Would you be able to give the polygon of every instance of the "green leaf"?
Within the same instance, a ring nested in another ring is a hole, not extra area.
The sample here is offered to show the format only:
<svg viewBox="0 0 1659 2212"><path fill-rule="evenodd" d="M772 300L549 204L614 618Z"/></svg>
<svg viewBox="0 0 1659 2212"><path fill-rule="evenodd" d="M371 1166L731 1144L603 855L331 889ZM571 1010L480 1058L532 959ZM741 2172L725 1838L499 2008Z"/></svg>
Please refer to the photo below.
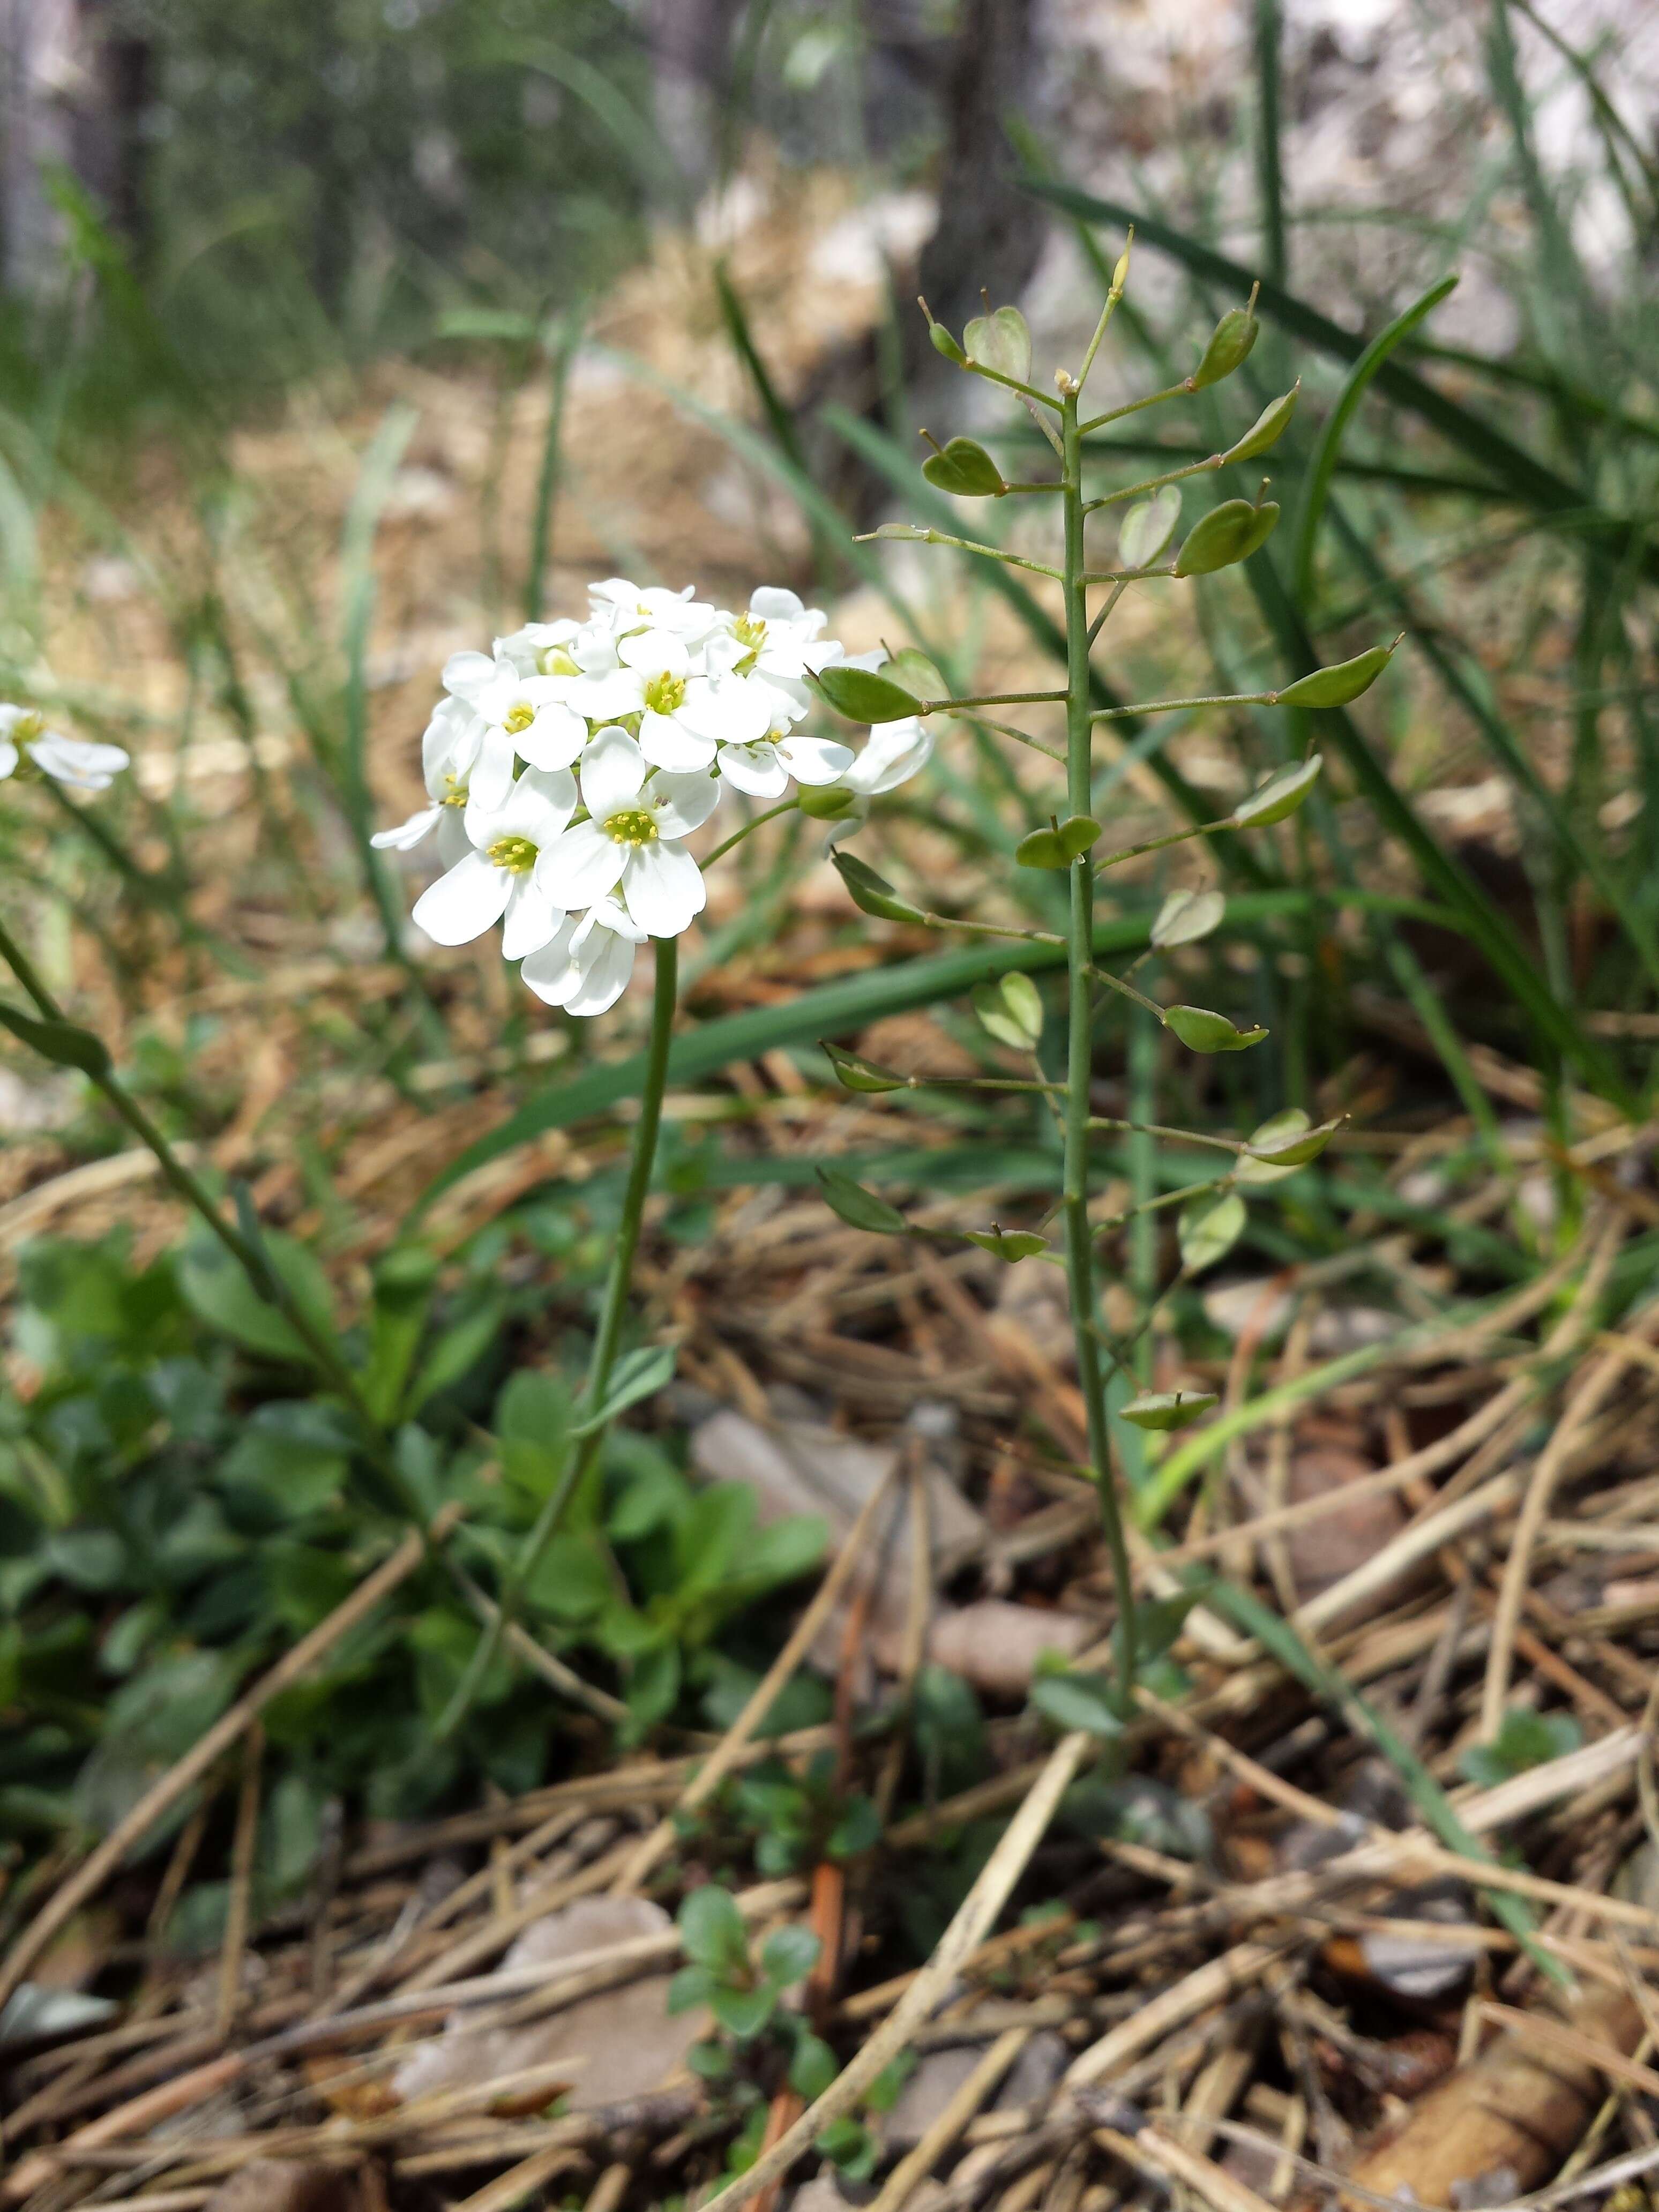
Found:
<svg viewBox="0 0 1659 2212"><path fill-rule="evenodd" d="M1138 1660L1142 1669L1152 1665L1169 1653L1177 1640L1190 1613L1204 1596L1204 1586L1198 1586L1164 1597L1138 1599L1133 1607Z"/></svg>
<svg viewBox="0 0 1659 2212"><path fill-rule="evenodd" d="M975 440L959 436L951 439L941 451L930 454L922 464L923 477L938 489L953 496L1000 496L1007 489L1004 477L988 452Z"/></svg>
<svg viewBox="0 0 1659 2212"><path fill-rule="evenodd" d="M1316 754L1304 761L1290 764L1269 775L1255 790L1236 807L1232 819L1239 827L1261 828L1283 821L1297 811L1307 799L1322 770L1322 757Z"/></svg>
<svg viewBox="0 0 1659 2212"><path fill-rule="evenodd" d="M901 1212L853 1179L833 1170L820 1165L816 1173L827 1203L841 1218L853 1227L872 1233L889 1235L907 1233L908 1224Z"/></svg>
<svg viewBox="0 0 1659 2212"><path fill-rule="evenodd" d="M838 850L830 857L855 905L862 911L875 917L915 924L926 921L924 911L900 896L884 878L856 855Z"/></svg>
<svg viewBox="0 0 1659 2212"><path fill-rule="evenodd" d="M809 2104L813 2103L826 2092L841 2071L832 2047L811 2032L804 2029L798 2035L787 2075L789 2087Z"/></svg>
<svg viewBox="0 0 1659 2212"><path fill-rule="evenodd" d="M264 1356L300 1364L312 1364L313 1355L281 1312L255 1291L242 1267L205 1229L193 1235L178 1269L180 1285L190 1305L205 1323ZM282 1233L265 1230L262 1238L264 1254L307 1317L325 1334L332 1337L335 1328L331 1294L325 1274L313 1256L303 1247Z"/></svg>
<svg viewBox="0 0 1659 2212"><path fill-rule="evenodd" d="M1120 528L1118 545L1119 567L1137 570L1152 564L1167 546L1179 523L1182 501L1179 486L1168 483L1150 499L1138 503L1127 510Z"/></svg>
<svg viewBox="0 0 1659 2212"><path fill-rule="evenodd" d="M1174 574L1181 578L1212 574L1245 560L1265 543L1278 522L1279 511L1277 502L1268 501L1258 506L1240 498L1224 501L1204 516L1188 536L1174 564Z"/></svg>
<svg viewBox="0 0 1659 2212"><path fill-rule="evenodd" d="M965 1241L1003 1261L1012 1264L1048 1249L1047 1240L1035 1232L1004 1231L999 1229L988 1232L962 1231Z"/></svg>
<svg viewBox="0 0 1659 2212"><path fill-rule="evenodd" d="M1492 1743L1468 1746L1458 1760L1462 1772L1469 1780L1487 1788L1571 1753L1583 1744L1583 1730L1571 1712L1561 1711L1542 1714L1526 1707L1512 1707L1506 1711Z"/></svg>
<svg viewBox="0 0 1659 2212"><path fill-rule="evenodd" d="M839 1084L850 1091L863 1094L879 1094L911 1087L910 1079L882 1068L826 1041L822 1046Z"/></svg>
<svg viewBox="0 0 1659 2212"><path fill-rule="evenodd" d="M707 1884L689 1892L680 1906L676 1920L687 1958L718 1978L747 1968L747 1931L742 1913L731 1893L715 1884Z"/></svg>
<svg viewBox="0 0 1659 2212"><path fill-rule="evenodd" d="M526 1587L526 1595L535 1609L571 1626L599 1619L616 1595L611 1567L598 1539L591 1533L556 1534L547 1543Z"/></svg>
<svg viewBox="0 0 1659 2212"><path fill-rule="evenodd" d="M1152 923L1150 934L1152 945L1165 950L1200 940L1212 933L1224 917L1226 904L1224 895L1216 890L1176 890L1167 896Z"/></svg>
<svg viewBox="0 0 1659 2212"><path fill-rule="evenodd" d="M1103 1738L1121 1735L1123 1723L1112 1678L1102 1674L1068 1671L1038 1674L1032 1682L1030 1702L1054 1724L1066 1730L1084 1730Z"/></svg>
<svg viewBox="0 0 1659 2212"><path fill-rule="evenodd" d="M1214 1392L1193 1391L1141 1392L1119 1409L1121 1417L1139 1429L1150 1431L1167 1431L1183 1427L1201 1417L1219 1401Z"/></svg>
<svg viewBox="0 0 1659 2212"><path fill-rule="evenodd" d="M1024 316L1015 306L1005 306L968 323L963 338L968 359L1018 382L1029 382L1032 353L1030 335Z"/></svg>
<svg viewBox="0 0 1659 2212"><path fill-rule="evenodd" d="M866 2182L875 2168L880 2154L880 2145L876 2136L863 2123L846 2115L831 2121L815 2139L815 2148L835 2165L844 2177L855 2182Z"/></svg>
<svg viewBox="0 0 1659 2212"><path fill-rule="evenodd" d="M1030 832L1018 843L1014 855L1018 865L1047 870L1060 870L1069 866L1091 848L1102 835L1102 825L1091 817L1077 814L1054 826Z"/></svg>
<svg viewBox="0 0 1659 2212"><path fill-rule="evenodd" d="M1205 389L1236 372L1251 351L1259 332L1259 322L1249 308L1235 308L1222 315L1188 383L1194 389Z"/></svg>
<svg viewBox="0 0 1659 2212"><path fill-rule="evenodd" d="M1291 1108L1261 1123L1249 1139L1249 1157L1276 1166L1299 1167L1319 1157L1346 1119L1346 1115L1312 1127L1304 1109Z"/></svg>
<svg viewBox="0 0 1659 2212"><path fill-rule="evenodd" d="M764 1985L747 1990L718 1985L710 1995L710 2007L719 2023L740 2041L750 2041L769 2026L777 2006L777 1992L772 1986Z"/></svg>
<svg viewBox="0 0 1659 2212"><path fill-rule="evenodd" d="M976 1015L990 1036L1019 1052L1033 1050L1042 1033L1043 1011L1041 996L1027 975L1017 972L1004 976L999 984L977 986L971 997Z"/></svg>
<svg viewBox="0 0 1659 2212"><path fill-rule="evenodd" d="M817 1963L823 1948L819 1938L810 1929L793 1923L779 1928L768 1936L762 1947L760 1962L762 1973L776 1990L787 1990L805 1978Z"/></svg>
<svg viewBox="0 0 1659 2212"><path fill-rule="evenodd" d="M111 1068L110 1054L100 1039L91 1032L60 1020L40 1020L0 1000L0 1024L51 1064L78 1071L95 1079L107 1076Z"/></svg>
<svg viewBox="0 0 1659 2212"><path fill-rule="evenodd" d="M1261 1026L1241 1031L1224 1015L1196 1006L1177 1005L1164 1010L1164 1024L1190 1049L1206 1054L1243 1050L1261 1041L1268 1032Z"/></svg>
<svg viewBox="0 0 1659 2212"><path fill-rule="evenodd" d="M839 714L857 723L876 725L915 716L918 709L918 698L884 673L833 662L807 681Z"/></svg>
<svg viewBox="0 0 1659 2212"><path fill-rule="evenodd" d="M671 1979L665 1999L665 2009L670 2015L676 2015L707 2005L715 1988L714 1977L708 1966L692 1964L679 1970Z"/></svg>
<svg viewBox="0 0 1659 2212"><path fill-rule="evenodd" d="M672 1378L678 1354L673 1346L638 1346L623 1354L615 1364L602 1402L570 1429L573 1437L584 1437L611 1424L623 1410L663 1389Z"/></svg>
<svg viewBox="0 0 1659 2212"><path fill-rule="evenodd" d="M432 1398L466 1376L488 1351L500 1333L505 1316L505 1301L497 1295L483 1298L476 1310L463 1316L437 1336L416 1369L402 1412L411 1419Z"/></svg>
<svg viewBox="0 0 1659 2212"><path fill-rule="evenodd" d="M1277 693L1277 703L1310 708L1327 708L1346 705L1368 690L1392 659L1398 640L1393 646L1373 647L1346 661L1325 667L1297 680Z"/></svg>
<svg viewBox="0 0 1659 2212"><path fill-rule="evenodd" d="M1290 391L1268 404L1245 435L1223 455L1224 465L1240 463L1268 451L1280 438L1293 416L1300 389L1300 380Z"/></svg>

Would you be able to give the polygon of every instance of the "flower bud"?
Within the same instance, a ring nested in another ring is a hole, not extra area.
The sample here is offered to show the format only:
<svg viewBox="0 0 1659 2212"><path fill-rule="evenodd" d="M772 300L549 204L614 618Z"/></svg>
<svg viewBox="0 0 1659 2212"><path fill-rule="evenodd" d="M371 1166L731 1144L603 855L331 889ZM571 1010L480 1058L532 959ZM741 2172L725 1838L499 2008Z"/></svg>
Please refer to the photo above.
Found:
<svg viewBox="0 0 1659 2212"><path fill-rule="evenodd" d="M843 785L801 787L796 798L799 811L812 819L825 821L837 820L854 811L858 803L857 795Z"/></svg>

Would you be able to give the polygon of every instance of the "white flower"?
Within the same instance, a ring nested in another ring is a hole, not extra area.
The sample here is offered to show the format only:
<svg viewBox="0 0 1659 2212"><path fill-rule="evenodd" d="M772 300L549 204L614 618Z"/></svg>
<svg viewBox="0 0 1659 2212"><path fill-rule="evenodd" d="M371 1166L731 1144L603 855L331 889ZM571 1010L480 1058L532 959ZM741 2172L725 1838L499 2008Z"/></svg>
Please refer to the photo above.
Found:
<svg viewBox="0 0 1659 2212"><path fill-rule="evenodd" d="M566 908L550 897L539 879L538 860L558 841L576 807L576 781L568 770L544 771L531 768L518 779L500 806L491 808L473 799L467 805L463 820L470 849L420 896L414 909L413 921L438 944L459 945L474 939L504 916L503 957L519 960L549 942L564 918Z"/></svg>
<svg viewBox="0 0 1659 2212"><path fill-rule="evenodd" d="M543 1000L579 1016L590 1017L607 1012L622 994L632 975L636 947L647 935L613 896L599 902L585 915L568 915L549 943L527 957L520 971L523 980Z"/></svg>
<svg viewBox="0 0 1659 2212"><path fill-rule="evenodd" d="M647 764L639 744L621 728L609 726L595 734L581 759L581 795L591 818L564 830L544 851L537 868L538 885L552 905L566 912L591 908L617 890L635 923L653 937L681 934L706 902L706 890L699 868L681 841L706 820L718 802L720 785L711 775L658 772L647 779Z"/></svg>
<svg viewBox="0 0 1659 2212"><path fill-rule="evenodd" d="M468 844L461 827L461 811L476 793L483 805L498 805L505 799L512 781L512 751L465 700L453 696L439 703L422 738L423 776L430 804L396 826L374 834L370 842L377 849L412 850L435 828L440 833L440 851L447 866L461 858Z"/></svg>
<svg viewBox="0 0 1659 2212"><path fill-rule="evenodd" d="M749 744L727 744L720 750L717 764L720 775L738 790L754 797L772 798L781 796L792 775L803 786L828 786L842 779L855 761L851 749L838 742L786 732Z"/></svg>
<svg viewBox="0 0 1659 2212"><path fill-rule="evenodd" d="M931 726L920 718L909 718L877 726L860 754L839 780L842 784L866 799L890 791L920 771L930 758L935 739Z"/></svg>
<svg viewBox="0 0 1659 2212"><path fill-rule="evenodd" d="M678 593L660 586L641 587L624 579L614 578L590 586L590 602L594 614L619 635L643 626L670 631L689 644L699 642L713 633L724 619L720 610L695 599L695 586L689 585Z"/></svg>
<svg viewBox="0 0 1659 2212"><path fill-rule="evenodd" d="M556 672L543 663L562 653L567 655L579 635L580 626L572 620L562 619L550 623L528 623L511 634L495 638L492 649L496 661L508 660L520 675Z"/></svg>
<svg viewBox="0 0 1659 2212"><path fill-rule="evenodd" d="M551 771L568 768L576 760L588 736L584 716L566 702L573 679L556 676L521 675L503 655L496 663L497 673L472 694L470 702L494 736L484 740L485 748L505 753L509 760L514 752L532 768Z"/></svg>
<svg viewBox="0 0 1659 2212"><path fill-rule="evenodd" d="M46 728L40 714L14 704L0 704L0 780L11 775L23 759L69 787L94 793L110 788L115 775L131 766L131 757L123 748L112 744L74 738Z"/></svg>

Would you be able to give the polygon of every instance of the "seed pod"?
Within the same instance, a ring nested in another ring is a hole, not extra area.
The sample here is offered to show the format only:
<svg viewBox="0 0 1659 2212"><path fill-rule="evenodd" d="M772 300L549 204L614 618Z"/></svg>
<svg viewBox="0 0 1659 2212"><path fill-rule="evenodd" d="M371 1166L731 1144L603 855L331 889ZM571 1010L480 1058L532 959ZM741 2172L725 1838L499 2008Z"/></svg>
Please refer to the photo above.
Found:
<svg viewBox="0 0 1659 2212"><path fill-rule="evenodd" d="M1120 527L1118 552L1120 567L1125 569L1143 568L1157 559L1168 544L1178 524L1182 507L1182 495L1177 486L1167 484L1151 498L1129 508Z"/></svg>
<svg viewBox="0 0 1659 2212"><path fill-rule="evenodd" d="M1203 389L1223 380L1241 366L1253 347L1259 331L1259 323L1249 308L1236 308L1224 314L1218 324L1189 381L1192 389Z"/></svg>
<svg viewBox="0 0 1659 2212"><path fill-rule="evenodd" d="M1182 1261L1189 1273L1195 1274L1217 1263L1233 1246L1247 1224L1246 1205L1235 1191L1228 1190L1194 1199L1180 1213L1176 1235Z"/></svg>
<svg viewBox="0 0 1659 2212"><path fill-rule="evenodd" d="M1167 896L1151 928L1150 941L1154 947L1167 949L1200 940L1215 930L1225 914L1225 897L1221 892L1178 890Z"/></svg>
<svg viewBox="0 0 1659 2212"><path fill-rule="evenodd" d="M838 1082L847 1090L861 1094L878 1094L909 1087L908 1079L883 1069L873 1063L826 1042L822 1046Z"/></svg>
<svg viewBox="0 0 1659 2212"><path fill-rule="evenodd" d="M808 682L839 714L857 723L878 724L912 717L917 713L918 697L884 673L833 662Z"/></svg>
<svg viewBox="0 0 1659 2212"><path fill-rule="evenodd" d="M852 1178L834 1170L820 1167L816 1171L826 1203L848 1225L873 1233L890 1235L908 1233L908 1224L901 1212Z"/></svg>
<svg viewBox="0 0 1659 2212"><path fill-rule="evenodd" d="M1304 802L1322 770L1322 756L1314 754L1308 760L1290 765L1274 773L1235 809L1231 822L1237 827L1261 827L1280 822L1297 811Z"/></svg>
<svg viewBox="0 0 1659 2212"><path fill-rule="evenodd" d="M875 917L915 924L926 921L923 910L902 898L884 878L854 854L837 852L832 855L833 863L858 908Z"/></svg>
<svg viewBox="0 0 1659 2212"><path fill-rule="evenodd" d="M1174 564L1174 574L1181 578L1212 573L1243 561L1263 544L1276 526L1280 513L1277 502L1267 501L1257 507L1240 498L1224 501L1203 517L1188 535Z"/></svg>
<svg viewBox="0 0 1659 2212"><path fill-rule="evenodd" d="M1000 471L989 453L975 441L963 436L951 439L942 451L933 453L921 464L924 477L937 489L955 496L1001 496L1008 489Z"/></svg>
<svg viewBox="0 0 1659 2212"><path fill-rule="evenodd" d="M963 336L968 360L1019 382L1029 381L1031 362L1031 339L1024 318L1017 307L1007 305L969 322Z"/></svg>
<svg viewBox="0 0 1659 2212"><path fill-rule="evenodd" d="M1251 459L1270 449L1278 441L1289 424L1296 407L1300 388L1300 380L1290 391L1268 404L1244 436L1223 455L1224 465Z"/></svg>
<svg viewBox="0 0 1659 2212"><path fill-rule="evenodd" d="M1178 1005L1164 1010L1164 1023L1189 1049L1206 1054L1243 1050L1262 1040L1268 1033L1263 1026L1240 1031L1225 1015L1199 1007Z"/></svg>
<svg viewBox="0 0 1659 2212"><path fill-rule="evenodd" d="M1080 815L1071 817L1056 826L1031 832L1016 846L1015 859L1020 866L1051 870L1066 869L1092 847L1101 836L1101 824L1092 817Z"/></svg>
<svg viewBox="0 0 1659 2212"><path fill-rule="evenodd" d="M1119 1408L1120 1417L1145 1431L1167 1431L1188 1425L1218 1404L1218 1393L1201 1391L1143 1392Z"/></svg>
<svg viewBox="0 0 1659 2212"><path fill-rule="evenodd" d="M1313 708L1326 708L1343 706L1361 696L1371 686L1391 659L1395 646L1372 647L1348 660L1316 670L1282 689L1277 695L1279 703Z"/></svg>

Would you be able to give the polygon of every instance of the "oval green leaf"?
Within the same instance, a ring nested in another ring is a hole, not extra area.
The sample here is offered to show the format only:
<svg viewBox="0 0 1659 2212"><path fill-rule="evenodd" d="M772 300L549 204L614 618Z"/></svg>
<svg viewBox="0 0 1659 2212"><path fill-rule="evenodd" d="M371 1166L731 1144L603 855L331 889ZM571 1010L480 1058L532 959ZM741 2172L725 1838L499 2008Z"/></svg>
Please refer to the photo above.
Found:
<svg viewBox="0 0 1659 2212"><path fill-rule="evenodd" d="M1195 942L1212 933L1225 915L1225 896L1218 890L1177 890L1168 895L1153 922L1149 934L1152 945L1164 950Z"/></svg>
<svg viewBox="0 0 1659 2212"><path fill-rule="evenodd" d="M1238 827L1265 827L1285 819L1303 805L1322 769L1322 757L1316 754L1305 761L1291 764L1274 773L1235 809L1232 822Z"/></svg>
<svg viewBox="0 0 1659 2212"><path fill-rule="evenodd" d="M1236 308L1224 314L1218 324L1190 380L1191 388L1202 389L1217 383L1237 370L1252 349L1259 331L1259 321L1248 308Z"/></svg>
<svg viewBox="0 0 1659 2212"><path fill-rule="evenodd" d="M1191 1200L1180 1214L1176 1236L1183 1265L1188 1273L1195 1275L1218 1262L1232 1248L1247 1224L1247 1210L1243 1200L1232 1190L1211 1193Z"/></svg>
<svg viewBox="0 0 1659 2212"><path fill-rule="evenodd" d="M848 1225L871 1233L894 1235L907 1233L908 1226L902 1213L852 1178L833 1170L821 1166L816 1170L827 1205Z"/></svg>
<svg viewBox="0 0 1659 2212"><path fill-rule="evenodd" d="M1218 1401L1218 1393L1202 1391L1142 1392L1119 1409L1120 1417L1146 1431L1167 1431L1183 1427L1214 1407Z"/></svg>
<svg viewBox="0 0 1659 2212"><path fill-rule="evenodd" d="M848 1091L864 1094L878 1094L910 1087L908 1079L882 1068L826 1041L822 1047L831 1065L837 1081Z"/></svg>
<svg viewBox="0 0 1659 2212"><path fill-rule="evenodd" d="M1031 339L1024 317L1016 307L1005 306L969 322L963 337L968 360L1019 382L1029 381L1031 362Z"/></svg>
<svg viewBox="0 0 1659 2212"><path fill-rule="evenodd" d="M1005 1231L996 1230L989 1232L961 1231L966 1241L996 1257L1012 1264L1048 1249L1046 1239L1034 1232Z"/></svg>
<svg viewBox="0 0 1659 2212"><path fill-rule="evenodd" d="M955 496L1000 496L1006 489L1006 482L990 453L976 441L964 437L951 438L941 452L931 454L922 464L923 477L938 489Z"/></svg>
<svg viewBox="0 0 1659 2212"><path fill-rule="evenodd" d="M1153 497L1132 507L1123 519L1119 535L1119 567L1127 569L1139 569L1152 564L1166 548L1180 520L1182 497L1179 487L1170 484L1164 486Z"/></svg>
<svg viewBox="0 0 1659 2212"><path fill-rule="evenodd" d="M1180 1005L1164 1009L1164 1023L1190 1049L1206 1054L1243 1050L1261 1041L1268 1033L1263 1026L1241 1031L1221 1013L1194 1006Z"/></svg>
<svg viewBox="0 0 1659 2212"><path fill-rule="evenodd" d="M1291 390L1268 404L1249 431L1223 457L1224 464L1235 464L1255 458L1274 446L1289 424L1296 407L1300 388L1300 380Z"/></svg>
<svg viewBox="0 0 1659 2212"><path fill-rule="evenodd" d="M1214 573L1246 558L1265 543L1279 519L1278 502L1267 501L1258 507L1240 498L1225 501L1205 515L1188 535L1174 564L1175 575L1185 577Z"/></svg>
<svg viewBox="0 0 1659 2212"><path fill-rule="evenodd" d="M874 725L915 716L919 702L916 696L884 673L833 662L809 681L835 710L852 721Z"/></svg>
<svg viewBox="0 0 1659 2212"><path fill-rule="evenodd" d="M94 1033L63 1021L39 1019L0 1001L0 1024L51 1064L78 1071L95 1079L107 1074L111 1066L110 1056L104 1044Z"/></svg>
<svg viewBox="0 0 1659 2212"><path fill-rule="evenodd" d="M923 910L901 897L879 874L854 855L838 851L832 855L833 863L854 901L860 910L875 917L915 924L925 920Z"/></svg>
<svg viewBox="0 0 1659 2212"><path fill-rule="evenodd" d="M1368 690L1392 659L1395 646L1373 647L1348 660L1315 671L1281 690L1277 695L1279 703L1311 708L1329 708L1346 705Z"/></svg>

